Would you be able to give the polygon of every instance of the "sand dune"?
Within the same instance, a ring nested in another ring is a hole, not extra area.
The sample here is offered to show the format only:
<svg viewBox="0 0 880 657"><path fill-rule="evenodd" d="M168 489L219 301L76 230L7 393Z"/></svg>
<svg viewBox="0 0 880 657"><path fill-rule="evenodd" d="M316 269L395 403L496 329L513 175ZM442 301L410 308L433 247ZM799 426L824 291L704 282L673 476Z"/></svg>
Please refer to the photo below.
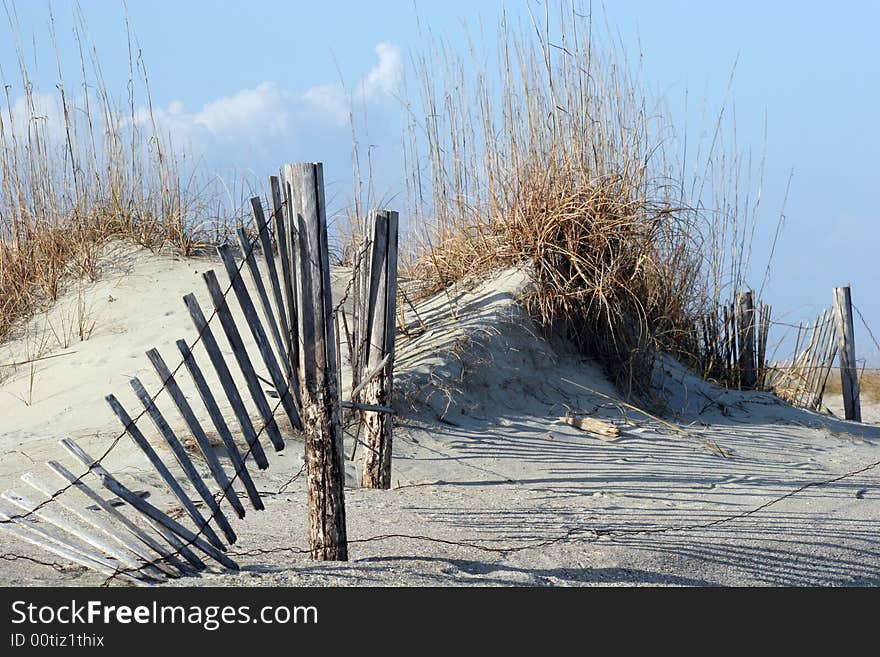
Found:
<svg viewBox="0 0 880 657"><path fill-rule="evenodd" d="M537 335L515 301L527 277L512 269L473 288L431 298L416 306L427 329L408 311L406 333L399 335L395 398L396 421L393 490L377 491L357 488L359 462L350 463L346 496L351 562L315 564L306 556L306 499L301 476L302 442L285 426L287 445L255 479L268 507L234 523L240 541L229 550L244 568L239 574L212 573L176 581L180 585L584 585L601 584L746 585L880 584L876 469L785 496L806 485L826 481L880 461L878 409L866 405L864 425L787 407L770 394L724 391L699 380L670 359L664 360L655 381L669 400L665 419L731 452L724 459L691 437L566 381L612 396L619 395L595 365ZM156 346L170 364L178 363L174 341L195 336L180 297L191 291L209 308L201 275L207 268L223 269L213 256L185 259L116 245L109 251L99 282L73 289L46 313L34 318L15 339L0 347L0 364L62 354L27 366L0 369L0 488L28 491L18 478L27 471L49 479L42 463L49 458L68 462L56 440L71 435L96 454L115 442L121 428L102 397L111 392L130 408L138 407L127 381L137 375L151 391L159 384L143 352ZM0 583L84 585L102 582L100 575L66 563L61 572L25 559L3 560ZM125 436L106 459L109 466L136 489L151 490L154 504L169 505L154 471ZM558 420L573 412L615 424L622 434L611 443ZM96 323L88 341L56 339L79 304ZM0 532L0 553L53 562L51 557ZM335 283L341 295L345 273L339 270ZM163 399L167 418L178 417Z"/></svg>

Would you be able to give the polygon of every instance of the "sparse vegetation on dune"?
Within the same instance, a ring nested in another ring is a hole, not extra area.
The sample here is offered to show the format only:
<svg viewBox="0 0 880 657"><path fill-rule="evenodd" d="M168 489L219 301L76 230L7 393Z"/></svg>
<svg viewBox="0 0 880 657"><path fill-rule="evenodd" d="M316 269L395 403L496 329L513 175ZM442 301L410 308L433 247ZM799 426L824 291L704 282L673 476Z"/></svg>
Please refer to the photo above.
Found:
<svg viewBox="0 0 880 657"><path fill-rule="evenodd" d="M860 395L863 400L869 400L875 402L880 402L880 369L864 369L859 371L859 389ZM838 372L836 369L831 372L825 390L825 395L842 395L841 380Z"/></svg>
<svg viewBox="0 0 880 657"><path fill-rule="evenodd" d="M75 85L67 86L58 62L58 81L53 94L39 93L34 86L23 48L18 44L19 74L17 80L4 79L6 94L0 110L0 340L7 336L15 323L40 306L59 297L65 277L95 279L101 246L113 238L125 238L153 249L170 246L189 254L201 238L196 219L203 207L201 196L182 170L182 157L163 136L151 115L137 108L142 101L150 108L146 71L130 40L129 95L127 107L118 107L104 84L97 54L81 50L80 76ZM17 38L18 33L12 5L9 30ZM144 88L144 97L135 99L135 88ZM76 39L83 44L83 33L77 32Z"/></svg>
<svg viewBox="0 0 880 657"><path fill-rule="evenodd" d="M404 273L418 281L423 294L439 292L459 282L512 265L527 265L536 285L527 305L547 330L563 334L590 355L598 358L625 393L650 394L651 373L657 350L665 350L693 363L700 363L699 321L744 287L757 204L742 196L740 175L749 175L740 156L724 153L721 116L702 155L688 156L668 116L651 103L631 65L613 43L598 47L590 16L563 2L558 15L540 16L524 27L500 26L495 67L475 47L464 57L437 43L414 57L418 86L407 102L411 120L404 146L409 234L401 239ZM19 47L21 97L14 101L8 86L0 123L0 341L16 322L44 302L56 299L66 276L95 278L100 245L113 238L125 238L155 249L169 245L189 254L201 241L215 241L219 232L200 230L213 197L193 185L181 156L163 136L150 111L148 77L136 48L131 46L129 94L125 108L116 106L103 83L96 54L83 52L76 88L65 87L59 66L57 91L51 97L34 92L23 51ZM357 236L341 245L342 255L354 253ZM137 88L144 90L141 104L133 97Z"/></svg>
<svg viewBox="0 0 880 657"><path fill-rule="evenodd" d="M723 153L721 116L693 177L683 172L694 163L686 160L670 119L651 102L624 56L611 45L597 47L590 18L571 3L558 14L537 17L521 30L503 22L498 33L498 67L485 64L484 54L474 51L468 60L436 43L416 59L421 100L413 107L407 155L409 196L416 237L408 274L419 278L428 293L511 264L528 264L537 289L527 302L545 329L564 333L588 354L599 358L624 392L649 393L654 354L660 348L697 363L700 349L694 330L699 318L718 306L744 285L757 206L742 193L741 176L747 173L739 156Z"/></svg>

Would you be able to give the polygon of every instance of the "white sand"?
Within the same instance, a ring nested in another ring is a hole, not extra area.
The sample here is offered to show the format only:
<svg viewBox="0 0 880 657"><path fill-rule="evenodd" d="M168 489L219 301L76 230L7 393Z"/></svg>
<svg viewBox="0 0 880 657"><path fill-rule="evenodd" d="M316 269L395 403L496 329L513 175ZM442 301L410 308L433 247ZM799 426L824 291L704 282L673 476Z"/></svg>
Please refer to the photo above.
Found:
<svg viewBox="0 0 880 657"><path fill-rule="evenodd" d="M796 494L757 512L727 522L808 483L823 481L880 460L880 426L852 423L784 406L770 395L727 392L709 386L669 360L658 375L669 397L669 420L734 452L728 459L716 456L697 442L631 410L620 408L561 380L567 378L607 394L617 394L598 369L575 355L536 336L515 302L525 276L512 270L469 291L454 293L455 319L446 294L418 305L428 331L420 334L414 313L406 313L410 336L400 335L397 371L394 490L375 491L356 488L358 463L350 463L346 496L351 562L318 564L305 557L306 504L302 477L285 486L302 466L302 442L291 434L284 452L267 451L272 468L254 475L268 508L233 522L240 541L229 550L244 568L240 573L211 573L177 582L182 585L509 585L660 584L731 585L880 584L878 469ZM38 496L17 478L29 470L54 483L41 462L56 458L79 472L55 441L70 434L98 455L118 437L120 426L102 398L112 391L132 413L138 408L127 379L139 375L150 390L159 384L143 352L157 346L172 367L178 362L174 340L195 335L180 298L193 290L206 310L210 307L200 273L214 267L223 283L222 266L212 258L181 259L118 246L107 260L101 281L70 294L0 349L0 364L28 358L51 326L60 326L81 295L97 324L89 340L66 345L50 339L44 354L76 352L36 363L31 394L29 366L0 369L0 487ZM154 472L125 436L106 460L109 469L161 506L171 503ZM91 584L103 581L101 575L67 564L63 573L22 559L0 561L0 584ZM622 437L609 443L556 420L569 410L589 413L620 426ZM45 561L61 561L0 532L0 555L24 555ZM182 424L167 399L159 404L178 431ZM865 405L865 419L877 423L877 408ZM157 435L146 418L139 425L151 439ZM190 395L187 377L179 377Z"/></svg>

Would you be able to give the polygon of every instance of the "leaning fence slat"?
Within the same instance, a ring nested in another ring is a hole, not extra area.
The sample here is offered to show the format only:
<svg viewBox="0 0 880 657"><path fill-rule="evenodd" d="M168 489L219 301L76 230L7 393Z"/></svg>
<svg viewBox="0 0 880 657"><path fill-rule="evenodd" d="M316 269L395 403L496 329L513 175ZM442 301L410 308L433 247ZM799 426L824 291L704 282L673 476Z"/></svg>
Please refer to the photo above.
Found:
<svg viewBox="0 0 880 657"><path fill-rule="evenodd" d="M294 376L294 380L298 381L299 353L299 342L296 332L298 324L298 310L297 289L294 283L295 277L297 252L296 243L296 219L291 211L290 191L288 183L284 183L285 190L282 192L280 179L273 175L270 180L276 231L282 268L282 286L287 307L288 327L288 356Z"/></svg>
<svg viewBox="0 0 880 657"><path fill-rule="evenodd" d="M134 378L130 382L132 388L143 405L155 426L164 439L188 479L207 507L211 512L208 521L213 517L230 543L236 543L236 535L213 495L209 489L180 441L138 378Z"/></svg>
<svg viewBox="0 0 880 657"><path fill-rule="evenodd" d="M281 322L282 328L287 334L289 327L289 318L285 316L286 312L282 297L281 286L276 265L270 236L261 201L259 197L254 197L250 199L253 213L259 233L259 237L270 282ZM282 251L281 244L279 239L279 251Z"/></svg>
<svg viewBox="0 0 880 657"><path fill-rule="evenodd" d="M186 367L190 374L202 400L223 443L237 475L240 479L245 488L252 505L257 510L263 510L264 506L258 492L226 422L208 385L191 351L184 340L178 340L176 344Z"/></svg>
<svg viewBox="0 0 880 657"><path fill-rule="evenodd" d="M130 554L115 547L99 537L77 526L53 511L47 506L42 507L37 503L11 490L7 490L1 495L6 501L52 525L105 554L129 570L139 570L144 565L132 559ZM148 576L155 580L155 575ZM111 562L107 562L111 566L115 565Z"/></svg>
<svg viewBox="0 0 880 657"><path fill-rule="evenodd" d="M225 267L238 302L274 386L280 397L282 405L292 426L298 430L302 430L302 423L296 405L296 401L291 393L291 386L284 376L272 351L252 300L238 272L237 266L230 249L226 246L219 246L218 252Z"/></svg>
<svg viewBox="0 0 880 657"><path fill-rule="evenodd" d="M199 334L235 415L250 450L260 470L268 468L269 464L263 449L245 406L223 356L201 308L193 294L188 294L183 298L193 322Z"/></svg>
<svg viewBox="0 0 880 657"><path fill-rule="evenodd" d="M222 327L245 379L247 386L265 424L268 435L277 452L284 449L284 442L248 354L230 311L216 276L212 269L202 274Z"/></svg>
<svg viewBox="0 0 880 657"><path fill-rule="evenodd" d="M213 544L222 548L223 544L205 519L192 502L187 494L144 436L114 395L109 395L105 398L134 442L144 453L169 488L173 492L198 528L203 530L206 536Z"/></svg>
<svg viewBox="0 0 880 657"><path fill-rule="evenodd" d="M217 484L224 495L240 518L244 518L244 507L236 494L231 482L219 460L201 424L193 411L181 389L162 357L156 349L150 349L147 353L147 357L158 375L161 381L190 430Z"/></svg>
<svg viewBox="0 0 880 657"><path fill-rule="evenodd" d="M101 479L103 486L149 518L162 525L191 545L196 547L219 563L233 570L238 570L239 566L221 551L195 533L179 523L157 508L141 498L119 482L77 444L70 439L62 439L62 443L68 451L88 467Z"/></svg>
<svg viewBox="0 0 880 657"><path fill-rule="evenodd" d="M134 541L130 539L116 527L107 522L102 514L86 511L66 502L65 496L57 495L59 491L53 489L46 483L32 473L26 473L20 477L22 481L38 492L54 499L57 504L78 518L101 532L124 549L119 549L112 545L108 545L104 551L131 568L141 568L153 576L160 578L164 576L179 577L178 573L169 568L162 569L157 565L152 564L154 557L150 555Z"/></svg>
<svg viewBox="0 0 880 657"><path fill-rule="evenodd" d="M129 532L157 554L162 559L149 558L149 561L167 573L170 566L165 566L163 561L178 569L181 573L190 574L197 571L179 560L162 545L114 507L101 495L72 473L63 465L55 461L48 461L46 465L60 478L77 489L94 502L112 518L125 527ZM138 552L144 557L149 556Z"/></svg>
<svg viewBox="0 0 880 657"><path fill-rule="evenodd" d="M190 430L216 482L235 511L240 518L245 517L245 511L227 475L219 461L207 437L186 398L160 354L156 349L152 349L147 352L147 356Z"/></svg>
<svg viewBox="0 0 880 657"><path fill-rule="evenodd" d="M812 345L812 353L810 358L806 375L805 397L802 404L808 408L813 408L813 402L815 398L815 392L820 376L819 368L821 363L820 359L824 352L828 331L830 327L830 319L828 315L827 309L824 308L818 321L818 331L816 335L815 344Z"/></svg>
<svg viewBox="0 0 880 657"><path fill-rule="evenodd" d="M36 527L37 523L21 522L13 522L11 517L0 511L0 527L14 536L63 558L108 576L117 576L131 583L142 585L143 581L130 575L119 572L117 568L91 555L72 543L50 535L43 529Z"/></svg>
<svg viewBox="0 0 880 657"><path fill-rule="evenodd" d="M265 317L275 344L278 357L282 362L289 378L291 374L289 368L290 359L288 355L289 348L281 332L264 283L261 275L249 241L244 228L239 228L237 234L243 259L246 264L257 293Z"/></svg>

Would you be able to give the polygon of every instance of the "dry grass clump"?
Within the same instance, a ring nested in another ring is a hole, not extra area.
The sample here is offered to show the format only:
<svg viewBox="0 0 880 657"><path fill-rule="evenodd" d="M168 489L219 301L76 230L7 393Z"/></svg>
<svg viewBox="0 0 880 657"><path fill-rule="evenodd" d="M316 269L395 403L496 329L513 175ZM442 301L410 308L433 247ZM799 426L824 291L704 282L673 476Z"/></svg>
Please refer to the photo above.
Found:
<svg viewBox="0 0 880 657"><path fill-rule="evenodd" d="M95 278L102 245L112 238L124 238L154 249L170 246L190 254L199 239L190 219L199 208L198 198L182 175L179 158L161 134L151 113L136 108L135 87L144 86L147 107L151 107L145 69L140 58L130 57L129 104L125 111L116 106L103 83L97 55L81 53L80 69L82 77L72 91L65 86L59 61L56 91L50 94L36 92L22 47L18 43L19 79L5 80L5 102L0 102L0 341L7 337L15 323L45 302L57 299L66 276ZM13 5L10 15L9 31L18 42ZM81 32L74 36L82 44Z"/></svg>
<svg viewBox="0 0 880 657"><path fill-rule="evenodd" d="M875 402L880 402L880 369L864 369L859 371L859 390L861 398ZM841 379L837 370L833 368L826 384L825 391L825 395L842 395Z"/></svg>
<svg viewBox="0 0 880 657"><path fill-rule="evenodd" d="M743 282L750 224L739 216L750 205L737 199L741 166L736 158L718 156L720 121L708 152L702 156L703 173L686 183L683 171L694 163L678 156L671 122L650 104L624 58L611 46L595 47L591 19L573 4L551 19L549 12L524 29L514 29L504 19L498 35L498 68L488 66L486 54L473 52L474 67L454 55L441 43L418 57L421 111L413 109L407 150L408 188L417 239L406 274L420 278L427 293L511 264L528 264L536 285L528 304L546 330L562 332L587 353L600 359L623 391L648 393L654 354L663 348L698 362L694 336L699 320ZM721 195L712 212L704 210L703 195Z"/></svg>

